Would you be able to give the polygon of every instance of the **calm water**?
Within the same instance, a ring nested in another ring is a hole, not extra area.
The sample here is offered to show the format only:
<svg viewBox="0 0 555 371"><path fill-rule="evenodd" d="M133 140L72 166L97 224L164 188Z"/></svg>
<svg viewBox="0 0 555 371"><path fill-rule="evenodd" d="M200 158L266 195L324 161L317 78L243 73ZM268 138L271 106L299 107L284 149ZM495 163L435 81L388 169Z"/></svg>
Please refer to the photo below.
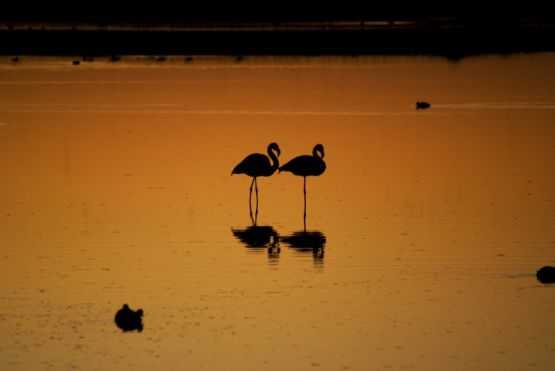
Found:
<svg viewBox="0 0 555 371"><path fill-rule="evenodd" d="M534 278L537 268L555 263L555 54L468 58L458 63L423 57L323 58L248 58L240 63L230 58L198 58L189 63L175 57L161 64L142 59L126 59L116 64L98 60L72 67L70 59L0 59L0 369L222 369L363 370L376 369L453 370L555 370L555 286L544 286ZM283 173L260 179L259 233L253 237L248 210L249 177L230 175L232 168L249 153L266 151L268 143L280 143L282 164L298 154L310 154L315 143L325 144L327 169L323 175L308 180L306 236L298 242L303 226L302 178ZM144 310L144 331L123 333L114 325L114 313L125 303ZM415 111L416 100L431 101L432 109Z"/></svg>

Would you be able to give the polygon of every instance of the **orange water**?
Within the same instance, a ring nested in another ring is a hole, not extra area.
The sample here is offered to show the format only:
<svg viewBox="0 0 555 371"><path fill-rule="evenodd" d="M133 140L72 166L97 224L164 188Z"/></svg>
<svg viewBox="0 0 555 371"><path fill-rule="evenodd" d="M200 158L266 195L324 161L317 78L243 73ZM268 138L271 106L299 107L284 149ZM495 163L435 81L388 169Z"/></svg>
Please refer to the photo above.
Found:
<svg viewBox="0 0 555 371"><path fill-rule="evenodd" d="M18 63L0 59L0 369L278 369L551 370L555 368L555 288L537 283L534 272L543 265L555 265L555 54L468 58L456 63L427 57L291 58L195 58L190 64L175 56L160 64L136 57L113 63L99 60L72 67L70 58L24 58ZM259 226L271 227L276 234L252 248L233 235L251 226L248 202L250 178L230 174L234 166L251 152L265 153L268 143L276 141L281 146L281 164L300 154L310 154L315 143L324 144L327 169L323 175L308 180L306 229L320 237L318 248L291 247L291 235L304 229L302 179L287 172L259 179ZM123 303L145 310L143 333L121 333L112 319ZM416 100L430 101L432 109L416 111Z"/></svg>

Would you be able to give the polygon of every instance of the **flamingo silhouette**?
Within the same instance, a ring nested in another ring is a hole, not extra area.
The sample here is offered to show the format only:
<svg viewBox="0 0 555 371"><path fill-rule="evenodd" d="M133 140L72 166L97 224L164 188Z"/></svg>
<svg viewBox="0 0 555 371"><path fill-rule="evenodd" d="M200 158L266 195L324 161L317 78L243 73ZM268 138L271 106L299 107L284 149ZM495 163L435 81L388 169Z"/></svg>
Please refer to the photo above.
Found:
<svg viewBox="0 0 555 371"><path fill-rule="evenodd" d="M326 165L323 160L324 156L324 148L322 144L316 144L313 149L313 155L304 155L296 157L291 160L279 168L279 172L284 171L288 171L298 176L303 176L304 180L304 186L303 190L304 194L304 212L305 226L306 224L306 176L319 176L325 171Z"/></svg>
<svg viewBox="0 0 555 371"><path fill-rule="evenodd" d="M253 178L250 186L249 195L249 209L251 219L256 226L256 218L258 214L258 194L257 177L262 176L271 176L279 167L279 163L278 156L282 153L277 143L273 142L268 145L267 150L268 156L258 153L251 154L244 158L233 170L231 174L245 174ZM254 184L256 193L256 208L255 217L253 220L252 211L252 205L251 201L253 184ZM272 163L269 162L271 158Z"/></svg>

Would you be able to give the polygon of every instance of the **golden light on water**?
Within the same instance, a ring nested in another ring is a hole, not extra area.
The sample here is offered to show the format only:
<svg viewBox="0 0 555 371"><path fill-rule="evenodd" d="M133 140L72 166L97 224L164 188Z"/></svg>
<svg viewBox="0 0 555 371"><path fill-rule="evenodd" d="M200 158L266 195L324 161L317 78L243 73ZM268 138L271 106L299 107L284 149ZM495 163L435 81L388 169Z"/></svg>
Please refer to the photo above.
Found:
<svg viewBox="0 0 555 371"><path fill-rule="evenodd" d="M74 67L64 58L23 59L16 67L6 59L0 61L0 254L0 364L2 369L77 368L250 369L376 369L388 367L422 369L550 369L554 367L553 287L543 286L533 277L537 268L554 263L555 184L553 139L555 135L554 54L468 58L456 63L425 57L319 58L253 58L239 63L223 58L199 58L188 64L170 58L164 65L129 59L116 64L98 61ZM249 227L248 192L251 178L229 174L235 165L251 152L264 153L270 142L280 143L282 164L297 155L310 154L315 143L325 144L327 172L307 180L307 228L326 240L320 252L291 247L291 238L303 228L302 178L286 172L259 179L260 212L257 225L269 227L281 238L280 251L249 247L232 233ZM145 311L143 332L122 334L113 323L114 313L125 303ZM432 108L416 111L416 100L430 101Z"/></svg>

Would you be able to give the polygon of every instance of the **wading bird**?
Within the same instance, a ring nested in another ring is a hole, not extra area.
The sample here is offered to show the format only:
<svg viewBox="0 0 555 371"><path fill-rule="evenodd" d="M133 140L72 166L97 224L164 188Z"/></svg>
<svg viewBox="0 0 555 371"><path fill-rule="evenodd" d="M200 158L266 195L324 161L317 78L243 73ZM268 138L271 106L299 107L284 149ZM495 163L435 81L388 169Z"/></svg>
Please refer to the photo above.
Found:
<svg viewBox="0 0 555 371"><path fill-rule="evenodd" d="M323 160L324 156L324 148L322 144L316 144L313 149L313 155L303 155L294 158L279 168L279 172L284 171L288 171L298 176L302 176L304 179L304 185L303 189L304 195L304 218L306 224L306 176L319 176L325 171L326 165Z"/></svg>
<svg viewBox="0 0 555 371"><path fill-rule="evenodd" d="M277 143L272 143L268 145L267 150L268 156L263 154L255 153L249 155L238 164L233 170L231 174L245 174L253 178L250 186L249 195L249 209L251 219L255 225L255 221L258 214L258 194L257 177L262 176L271 176L279 167L279 163L278 156L282 153ZM253 220L251 202L253 185L254 183L256 195L256 206L255 217ZM270 161L271 158L272 164Z"/></svg>

